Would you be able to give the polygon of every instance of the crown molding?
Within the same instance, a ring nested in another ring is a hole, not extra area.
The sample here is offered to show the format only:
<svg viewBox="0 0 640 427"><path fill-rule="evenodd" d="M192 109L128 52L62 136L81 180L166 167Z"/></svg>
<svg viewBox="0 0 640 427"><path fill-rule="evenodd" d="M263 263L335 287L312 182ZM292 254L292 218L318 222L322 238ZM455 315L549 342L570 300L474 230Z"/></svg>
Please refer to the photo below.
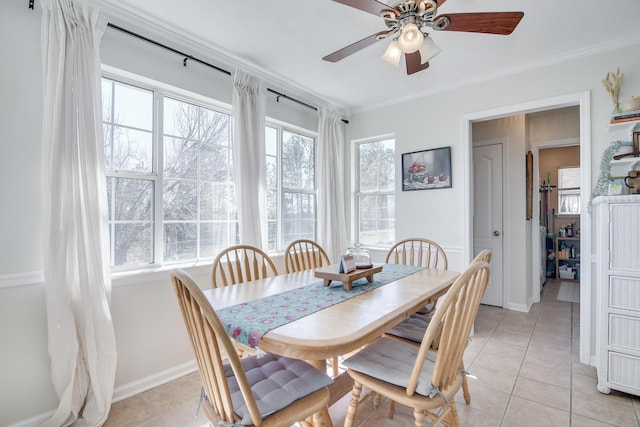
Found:
<svg viewBox="0 0 640 427"><path fill-rule="evenodd" d="M194 56L211 62L215 65L232 72L237 67L262 79L269 88L287 95L317 108L327 107L346 117L350 111L343 106L332 103L307 88L302 88L294 85L268 70L229 52L219 46L200 43L194 34L176 28L166 21L150 16L142 9L120 0L88 0L100 8L110 22L134 32L144 31L144 36L158 41L183 51L193 51Z"/></svg>
<svg viewBox="0 0 640 427"><path fill-rule="evenodd" d="M407 97L398 98L391 101L351 110L353 114L358 114L382 108L394 106L435 94L441 93L473 85L524 72L534 70L553 65L565 63L591 56L629 47L637 45L640 45L640 36L633 36L591 46L588 48L580 49L567 53L560 54L516 66L510 67L484 74L442 85L437 88L426 90Z"/></svg>

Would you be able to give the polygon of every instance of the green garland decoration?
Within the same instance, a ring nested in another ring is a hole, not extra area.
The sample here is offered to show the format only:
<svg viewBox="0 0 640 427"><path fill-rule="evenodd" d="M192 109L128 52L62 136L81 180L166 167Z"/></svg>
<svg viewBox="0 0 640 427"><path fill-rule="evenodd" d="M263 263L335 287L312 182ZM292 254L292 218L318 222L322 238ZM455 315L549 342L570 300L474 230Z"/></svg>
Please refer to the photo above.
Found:
<svg viewBox="0 0 640 427"><path fill-rule="evenodd" d="M615 154L616 154L621 147L626 146L632 147L634 145L629 141L618 140L611 143L604 152L602 158L600 168L600 174L595 187L592 193L592 200L596 197L605 195L607 194L610 181L610 177L611 163ZM591 210L591 200L588 205L589 213Z"/></svg>

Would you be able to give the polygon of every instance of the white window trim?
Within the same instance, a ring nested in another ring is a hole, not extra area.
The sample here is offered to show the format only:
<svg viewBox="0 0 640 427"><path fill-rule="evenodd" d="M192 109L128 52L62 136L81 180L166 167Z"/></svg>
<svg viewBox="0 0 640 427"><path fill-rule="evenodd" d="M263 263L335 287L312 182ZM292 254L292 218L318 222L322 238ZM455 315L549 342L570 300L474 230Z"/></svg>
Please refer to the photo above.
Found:
<svg viewBox="0 0 640 427"><path fill-rule="evenodd" d="M213 257L175 263L158 262L164 259L163 230L163 177L163 171L160 167L163 163L163 155L164 149L162 101L166 97L216 111L231 116L231 106L227 104L208 97L160 82L103 64L101 77L154 92L153 111L153 137L154 151L152 161L152 173L118 172L109 172L108 175L138 179L142 177L154 181L154 213L152 219L154 223L153 262L145 265L128 265L111 267L111 274L119 277L123 274L137 274L141 272L152 272L183 267L196 266L210 263Z"/></svg>
<svg viewBox="0 0 640 427"><path fill-rule="evenodd" d="M351 246L359 241L359 225L360 221L359 204L359 197L363 195L397 195L397 189L386 191L381 191L362 193L359 184L360 183L359 152L359 146L363 144L391 139L396 140L395 134L384 134L378 136L352 140L352 178L352 208L353 216L352 221ZM367 248L376 249L387 249L391 246L377 246L367 245ZM401 169L397 167L398 159L397 153L395 153L396 157L396 170ZM394 216L395 219L395 211Z"/></svg>

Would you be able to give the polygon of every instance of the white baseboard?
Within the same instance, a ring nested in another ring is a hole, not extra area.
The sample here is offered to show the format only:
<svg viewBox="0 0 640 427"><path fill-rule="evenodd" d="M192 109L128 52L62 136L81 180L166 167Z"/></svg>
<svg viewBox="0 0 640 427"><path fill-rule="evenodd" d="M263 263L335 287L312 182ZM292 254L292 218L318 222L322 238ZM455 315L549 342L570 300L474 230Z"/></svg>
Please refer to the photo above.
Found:
<svg viewBox="0 0 640 427"><path fill-rule="evenodd" d="M197 371L197 366L194 360L147 377L115 388L112 402L114 403L143 392L166 383L191 373ZM37 427L41 425L54 414L55 411L50 411L19 422L12 424L6 427Z"/></svg>
<svg viewBox="0 0 640 427"><path fill-rule="evenodd" d="M191 361L174 367L139 380L119 386L114 389L113 398L114 403L148 390L166 383L196 371L197 369L196 361Z"/></svg>
<svg viewBox="0 0 640 427"><path fill-rule="evenodd" d="M518 304L510 303L512 304L508 304L507 309L520 312L529 312L530 307L531 309L530 303L529 305L525 304Z"/></svg>
<svg viewBox="0 0 640 427"><path fill-rule="evenodd" d="M55 411L50 411L45 413L44 413L22 421L12 424L6 427L36 427L40 426L53 415Z"/></svg>

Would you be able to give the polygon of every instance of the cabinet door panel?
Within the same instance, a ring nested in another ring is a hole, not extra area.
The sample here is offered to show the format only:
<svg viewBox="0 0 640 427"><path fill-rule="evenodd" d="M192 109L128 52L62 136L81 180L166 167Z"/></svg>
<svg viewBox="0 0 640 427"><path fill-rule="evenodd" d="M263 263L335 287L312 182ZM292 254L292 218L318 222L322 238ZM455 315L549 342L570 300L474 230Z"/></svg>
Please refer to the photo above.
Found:
<svg viewBox="0 0 640 427"><path fill-rule="evenodd" d="M635 391L636 395L640 389L640 358L614 352L609 352L609 364L608 381L613 385L619 385L630 392ZM633 389L635 390L629 390L629 388Z"/></svg>
<svg viewBox="0 0 640 427"><path fill-rule="evenodd" d="M612 204L610 208L610 252L610 268L613 270L630 270L640 272L640 245L638 245L638 237L640 234L640 204Z"/></svg>
<svg viewBox="0 0 640 427"><path fill-rule="evenodd" d="M624 316L615 314L611 314L609 318L609 345L618 347L621 349L635 351L640 355L640 318Z"/></svg>
<svg viewBox="0 0 640 427"><path fill-rule="evenodd" d="M640 316L640 278L625 277L617 276L610 276L609 303L609 307L615 309L620 309L636 311Z"/></svg>

